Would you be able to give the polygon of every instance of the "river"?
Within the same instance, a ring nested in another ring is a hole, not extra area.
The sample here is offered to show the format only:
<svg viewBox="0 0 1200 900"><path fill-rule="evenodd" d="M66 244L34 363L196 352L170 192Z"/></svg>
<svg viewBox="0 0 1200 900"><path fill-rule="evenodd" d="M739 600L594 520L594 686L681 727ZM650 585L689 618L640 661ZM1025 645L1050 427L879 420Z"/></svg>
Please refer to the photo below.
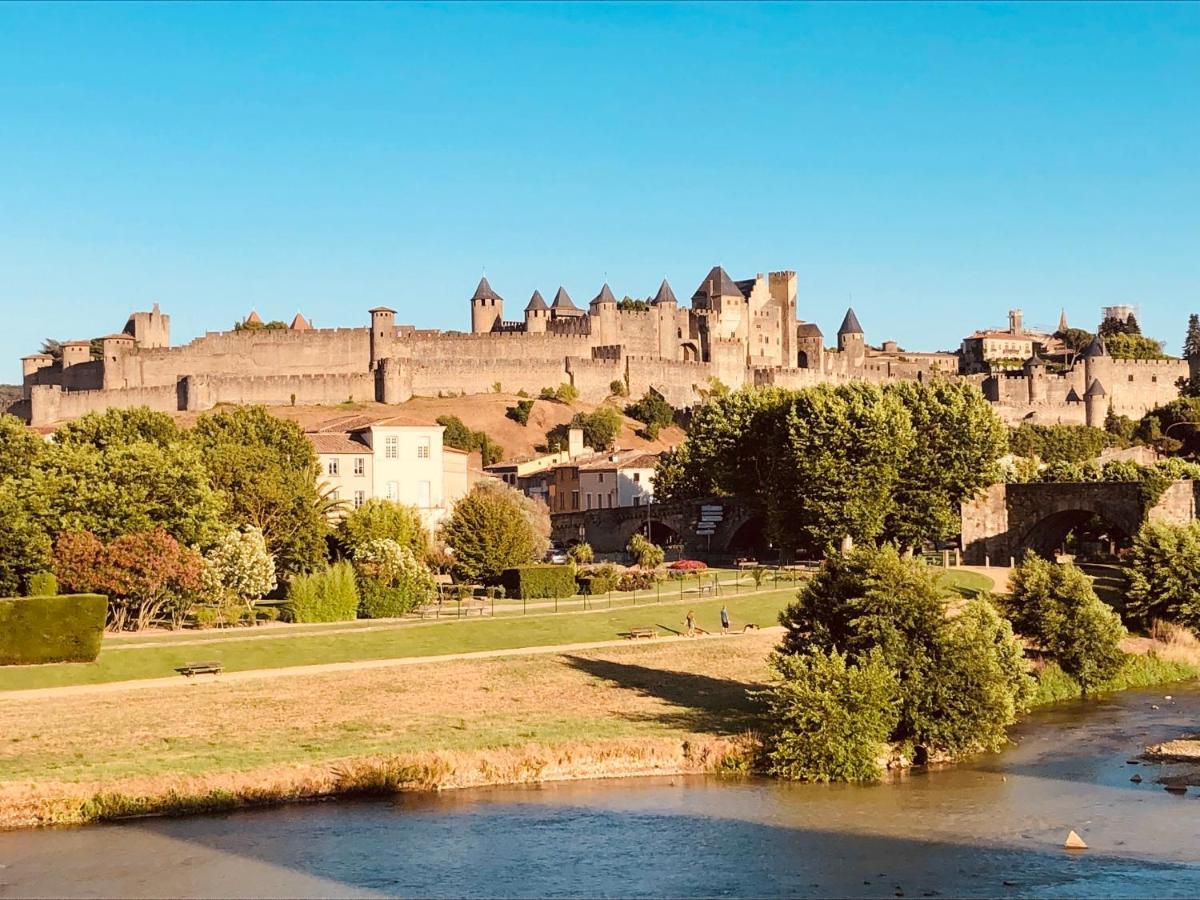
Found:
<svg viewBox="0 0 1200 900"><path fill-rule="evenodd" d="M1196 789L1178 797L1152 782L1165 767L1127 762L1146 745L1200 726L1200 688L1130 692L1100 701L1064 704L1035 713L1013 731L1009 750L957 766L911 773L896 781L873 786L783 784L763 779L654 778L410 795L387 801L329 803L192 818L143 820L124 824L0 834L0 896L570 896L1013 896L1194 896L1200 894L1200 806ZM1073 852L1060 847L1070 828L1082 834L1091 849Z"/></svg>

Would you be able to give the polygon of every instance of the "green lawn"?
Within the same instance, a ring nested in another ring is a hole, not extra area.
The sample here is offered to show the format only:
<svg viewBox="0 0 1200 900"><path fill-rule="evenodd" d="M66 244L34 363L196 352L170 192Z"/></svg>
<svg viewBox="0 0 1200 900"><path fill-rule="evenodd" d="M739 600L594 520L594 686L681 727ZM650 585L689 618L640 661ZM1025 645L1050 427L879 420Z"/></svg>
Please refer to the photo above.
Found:
<svg viewBox="0 0 1200 900"><path fill-rule="evenodd" d="M995 590L995 585L992 579L979 573L957 569L951 569L940 572L937 577L939 587L947 594L970 599L981 593L987 593Z"/></svg>
<svg viewBox="0 0 1200 900"><path fill-rule="evenodd" d="M776 624L778 612L795 596L795 585L751 596L731 596L728 591L716 599L664 598L662 603L580 613L549 614L397 624L368 631L357 629L335 635L313 630L268 640L229 637L212 643L190 646L136 646L114 642L105 646L95 663L0 668L0 691L174 676L173 668L198 659L220 661L228 672L351 661L415 657L608 640L631 628L657 625L682 630L685 611L695 609L699 626L714 631L719 629L718 611L723 602L728 605L735 630L749 621L763 627Z"/></svg>

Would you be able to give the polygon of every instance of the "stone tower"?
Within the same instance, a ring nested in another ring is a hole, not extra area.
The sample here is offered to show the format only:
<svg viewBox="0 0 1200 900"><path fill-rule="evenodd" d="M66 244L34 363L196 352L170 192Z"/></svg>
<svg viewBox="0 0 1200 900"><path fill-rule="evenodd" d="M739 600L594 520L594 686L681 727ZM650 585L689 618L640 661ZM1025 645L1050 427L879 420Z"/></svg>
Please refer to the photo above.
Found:
<svg viewBox="0 0 1200 900"><path fill-rule="evenodd" d="M651 307L657 316L657 325L659 356L664 359L673 360L677 358L679 342L678 330L678 302L668 282L664 279L651 302Z"/></svg>
<svg viewBox="0 0 1200 900"><path fill-rule="evenodd" d="M380 361L389 357L392 340L395 330L395 310L381 306L369 310L371 317L371 324L369 354L369 365L371 370L375 370L379 366Z"/></svg>
<svg viewBox="0 0 1200 900"><path fill-rule="evenodd" d="M156 302L149 312L135 312L131 314L123 330L127 334L132 335L138 346L146 349L165 348L170 346L170 316L161 313L159 306Z"/></svg>
<svg viewBox="0 0 1200 900"><path fill-rule="evenodd" d="M796 354L789 364L802 368L823 371L824 365L824 342L823 335L819 327L814 323L799 323L795 326L796 336Z"/></svg>
<svg viewBox="0 0 1200 900"><path fill-rule="evenodd" d="M1084 396L1086 419L1086 425L1100 429L1104 427L1109 406L1107 392L1099 379L1094 379L1090 384Z"/></svg>
<svg viewBox="0 0 1200 900"><path fill-rule="evenodd" d="M1023 313L1021 309L1011 309L1008 314L1009 324L1009 332L1014 336L1023 334Z"/></svg>
<svg viewBox="0 0 1200 900"><path fill-rule="evenodd" d="M1028 399L1030 404L1044 404L1048 397L1047 381L1046 377L1047 373L1045 361L1038 355L1035 348L1034 354L1023 364L1028 387Z"/></svg>
<svg viewBox="0 0 1200 900"><path fill-rule="evenodd" d="M527 333L544 333L550 312L548 307L539 291L535 290L532 295L530 300L525 309L525 325Z"/></svg>
<svg viewBox="0 0 1200 900"><path fill-rule="evenodd" d="M797 336L797 296L796 275L794 271L787 270L768 273L769 292L773 302L779 307L781 322L780 347L780 357L783 365L790 367L796 365L798 347L796 342Z"/></svg>
<svg viewBox="0 0 1200 900"><path fill-rule="evenodd" d="M1084 352L1084 381L1089 392L1093 383L1097 381L1104 383L1113 384L1112 371L1112 360L1101 337L1096 335ZM1088 395L1085 391L1085 402Z"/></svg>
<svg viewBox="0 0 1200 900"><path fill-rule="evenodd" d="M592 334L597 336L600 345L612 345L618 343L617 308L616 301L606 281L597 296L589 303L589 314L592 318Z"/></svg>
<svg viewBox="0 0 1200 900"><path fill-rule="evenodd" d="M849 308L838 331L838 349L845 357L847 364L852 367L860 367L865 359L865 335L853 308Z"/></svg>
<svg viewBox="0 0 1200 900"><path fill-rule="evenodd" d="M490 333L502 319L503 309L503 298L493 291L486 277L482 277L471 299L472 333Z"/></svg>

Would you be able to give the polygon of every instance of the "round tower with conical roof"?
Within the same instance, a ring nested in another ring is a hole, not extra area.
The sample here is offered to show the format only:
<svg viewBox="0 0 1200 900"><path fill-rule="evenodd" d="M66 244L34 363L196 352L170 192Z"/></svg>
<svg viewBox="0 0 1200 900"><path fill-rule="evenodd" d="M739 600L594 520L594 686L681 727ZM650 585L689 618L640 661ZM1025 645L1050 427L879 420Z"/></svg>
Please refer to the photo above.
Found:
<svg viewBox="0 0 1200 900"><path fill-rule="evenodd" d="M1033 355L1023 365L1028 387L1028 399L1031 404L1044 404L1048 398L1047 369L1045 362L1038 354L1035 348Z"/></svg>
<svg viewBox="0 0 1200 900"><path fill-rule="evenodd" d="M472 333L488 333L494 330L495 326L502 320L503 308L503 298L493 291L485 275L480 281L471 299Z"/></svg>
<svg viewBox="0 0 1200 900"><path fill-rule="evenodd" d="M550 312L549 308L539 291L535 290L532 295L525 309L525 328L527 333L546 333L546 324L549 318Z"/></svg>
<svg viewBox="0 0 1200 900"><path fill-rule="evenodd" d="M860 367L865 359L865 335L853 308L849 308L837 333L839 352L843 354L846 364L851 367Z"/></svg>
<svg viewBox="0 0 1200 900"><path fill-rule="evenodd" d="M655 313L658 339L659 356L664 359L673 360L677 358L679 345L678 304L677 299L665 277L651 302L651 309Z"/></svg>
<svg viewBox="0 0 1200 900"><path fill-rule="evenodd" d="M597 295L589 304L589 314L592 318L592 334L597 336L599 345L613 345L618 342L617 303L606 281Z"/></svg>
<svg viewBox="0 0 1200 900"><path fill-rule="evenodd" d="M1084 351L1084 373L1085 401L1087 396L1086 390L1090 390L1092 383L1098 380L1104 385L1114 385L1112 361L1102 337L1098 333Z"/></svg>

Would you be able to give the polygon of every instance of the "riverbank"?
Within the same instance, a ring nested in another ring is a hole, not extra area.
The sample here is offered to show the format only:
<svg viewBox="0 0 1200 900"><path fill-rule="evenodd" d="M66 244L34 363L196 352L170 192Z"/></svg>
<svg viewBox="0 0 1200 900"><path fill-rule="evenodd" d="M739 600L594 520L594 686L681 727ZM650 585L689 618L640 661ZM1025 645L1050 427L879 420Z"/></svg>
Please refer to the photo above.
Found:
<svg viewBox="0 0 1200 900"><path fill-rule="evenodd" d="M0 827L75 824L136 814L193 812L366 793L634 775L708 772L739 763L749 745L754 712L747 693L767 679L766 658L779 636L765 631L728 637L676 638L575 652L417 663L395 667L192 684L185 690L143 690L97 695L7 696L0 705Z"/></svg>

